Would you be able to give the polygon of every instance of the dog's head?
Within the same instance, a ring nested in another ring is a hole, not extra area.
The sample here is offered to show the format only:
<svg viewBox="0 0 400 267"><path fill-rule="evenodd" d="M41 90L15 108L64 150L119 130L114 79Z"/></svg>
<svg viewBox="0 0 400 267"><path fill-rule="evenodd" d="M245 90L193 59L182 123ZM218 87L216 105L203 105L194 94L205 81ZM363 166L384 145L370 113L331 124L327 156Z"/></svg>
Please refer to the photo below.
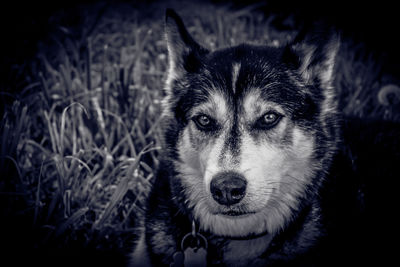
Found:
<svg viewBox="0 0 400 267"><path fill-rule="evenodd" d="M218 235L237 237L268 232L274 233L283 228L315 194L324 175L324 165L329 164L336 147L337 139L336 111L337 106L331 85L334 59L338 48L338 41L334 38L320 46L308 44L297 44L279 48L242 45L211 52L198 44L189 34L179 16L171 10L167 10L166 31L169 56L169 66L164 106L167 123L166 136L170 159L176 175L173 180L173 188L179 188L178 194L183 196L185 209L190 210L202 229Z"/></svg>

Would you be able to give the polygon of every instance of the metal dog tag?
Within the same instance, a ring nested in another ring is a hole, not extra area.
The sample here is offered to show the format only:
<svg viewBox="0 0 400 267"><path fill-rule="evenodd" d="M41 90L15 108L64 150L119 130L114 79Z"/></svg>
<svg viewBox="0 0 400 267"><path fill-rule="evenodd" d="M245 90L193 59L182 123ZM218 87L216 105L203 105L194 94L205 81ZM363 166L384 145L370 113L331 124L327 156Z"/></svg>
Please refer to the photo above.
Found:
<svg viewBox="0 0 400 267"><path fill-rule="evenodd" d="M170 265L170 267L183 267L184 265L184 253L180 251L176 252L175 252L173 256L173 261Z"/></svg>
<svg viewBox="0 0 400 267"><path fill-rule="evenodd" d="M208 243L206 238L201 234L196 231L196 226L194 220L192 222L192 232L185 235L182 239L180 246L180 250L174 253L173 258L173 263L170 265L176 267L178 266L193 267L203 267L207 266L207 253Z"/></svg>
<svg viewBox="0 0 400 267"><path fill-rule="evenodd" d="M205 267L207 264L206 255L207 257L207 251L202 247L198 248L194 248L188 247L184 252L184 266L187 267Z"/></svg>

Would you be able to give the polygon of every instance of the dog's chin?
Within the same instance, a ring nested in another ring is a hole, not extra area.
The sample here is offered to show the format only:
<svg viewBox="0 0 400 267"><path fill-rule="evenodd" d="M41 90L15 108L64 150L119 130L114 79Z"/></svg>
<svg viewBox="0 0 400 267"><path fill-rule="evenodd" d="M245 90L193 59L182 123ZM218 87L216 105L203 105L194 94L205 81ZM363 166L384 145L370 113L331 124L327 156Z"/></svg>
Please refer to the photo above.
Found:
<svg viewBox="0 0 400 267"><path fill-rule="evenodd" d="M200 216L196 216L200 224L201 229L205 231L209 232L215 235L220 236L234 238L242 238L262 234L267 232L267 225L263 215L255 212L246 212L246 213L235 211L227 211L213 214L209 213Z"/></svg>

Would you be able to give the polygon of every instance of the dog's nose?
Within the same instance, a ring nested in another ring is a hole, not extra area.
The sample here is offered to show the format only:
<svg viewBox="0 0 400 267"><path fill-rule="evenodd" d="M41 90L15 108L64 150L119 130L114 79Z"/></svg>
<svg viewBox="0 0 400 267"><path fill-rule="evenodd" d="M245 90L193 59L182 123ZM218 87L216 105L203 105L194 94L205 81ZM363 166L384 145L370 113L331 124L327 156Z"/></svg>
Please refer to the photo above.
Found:
<svg viewBox="0 0 400 267"><path fill-rule="evenodd" d="M214 200L223 205L232 205L240 202L244 197L246 192L246 188L247 182L243 176L235 172L224 172L216 175L212 180L210 186L210 190Z"/></svg>

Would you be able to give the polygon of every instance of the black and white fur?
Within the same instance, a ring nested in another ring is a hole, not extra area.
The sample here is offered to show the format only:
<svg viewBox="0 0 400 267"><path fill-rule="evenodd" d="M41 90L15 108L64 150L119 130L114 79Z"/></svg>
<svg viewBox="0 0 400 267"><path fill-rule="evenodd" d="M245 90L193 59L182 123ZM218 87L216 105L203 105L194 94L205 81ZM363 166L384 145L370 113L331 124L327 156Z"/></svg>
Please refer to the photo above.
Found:
<svg viewBox="0 0 400 267"><path fill-rule="evenodd" d="M191 231L192 220L208 241L207 265L232 266L272 266L286 264L312 266L339 263L347 252L336 258L333 250L341 242L343 222L360 216L352 212L359 206L355 201L344 205L349 211L340 212L342 200L334 204L336 196L331 196L341 182L329 182L341 168L337 168L341 130L335 91L332 85L336 55L339 47L339 39L334 35L316 42L312 39L278 48L245 44L213 51L209 51L197 43L187 31L180 17L173 10L166 10L166 33L169 56L169 65L164 106L165 151L147 203L143 234L133 256L133 266L169 266L183 236ZM353 217L343 220L349 213ZM323 258L329 260L321 263Z"/></svg>

